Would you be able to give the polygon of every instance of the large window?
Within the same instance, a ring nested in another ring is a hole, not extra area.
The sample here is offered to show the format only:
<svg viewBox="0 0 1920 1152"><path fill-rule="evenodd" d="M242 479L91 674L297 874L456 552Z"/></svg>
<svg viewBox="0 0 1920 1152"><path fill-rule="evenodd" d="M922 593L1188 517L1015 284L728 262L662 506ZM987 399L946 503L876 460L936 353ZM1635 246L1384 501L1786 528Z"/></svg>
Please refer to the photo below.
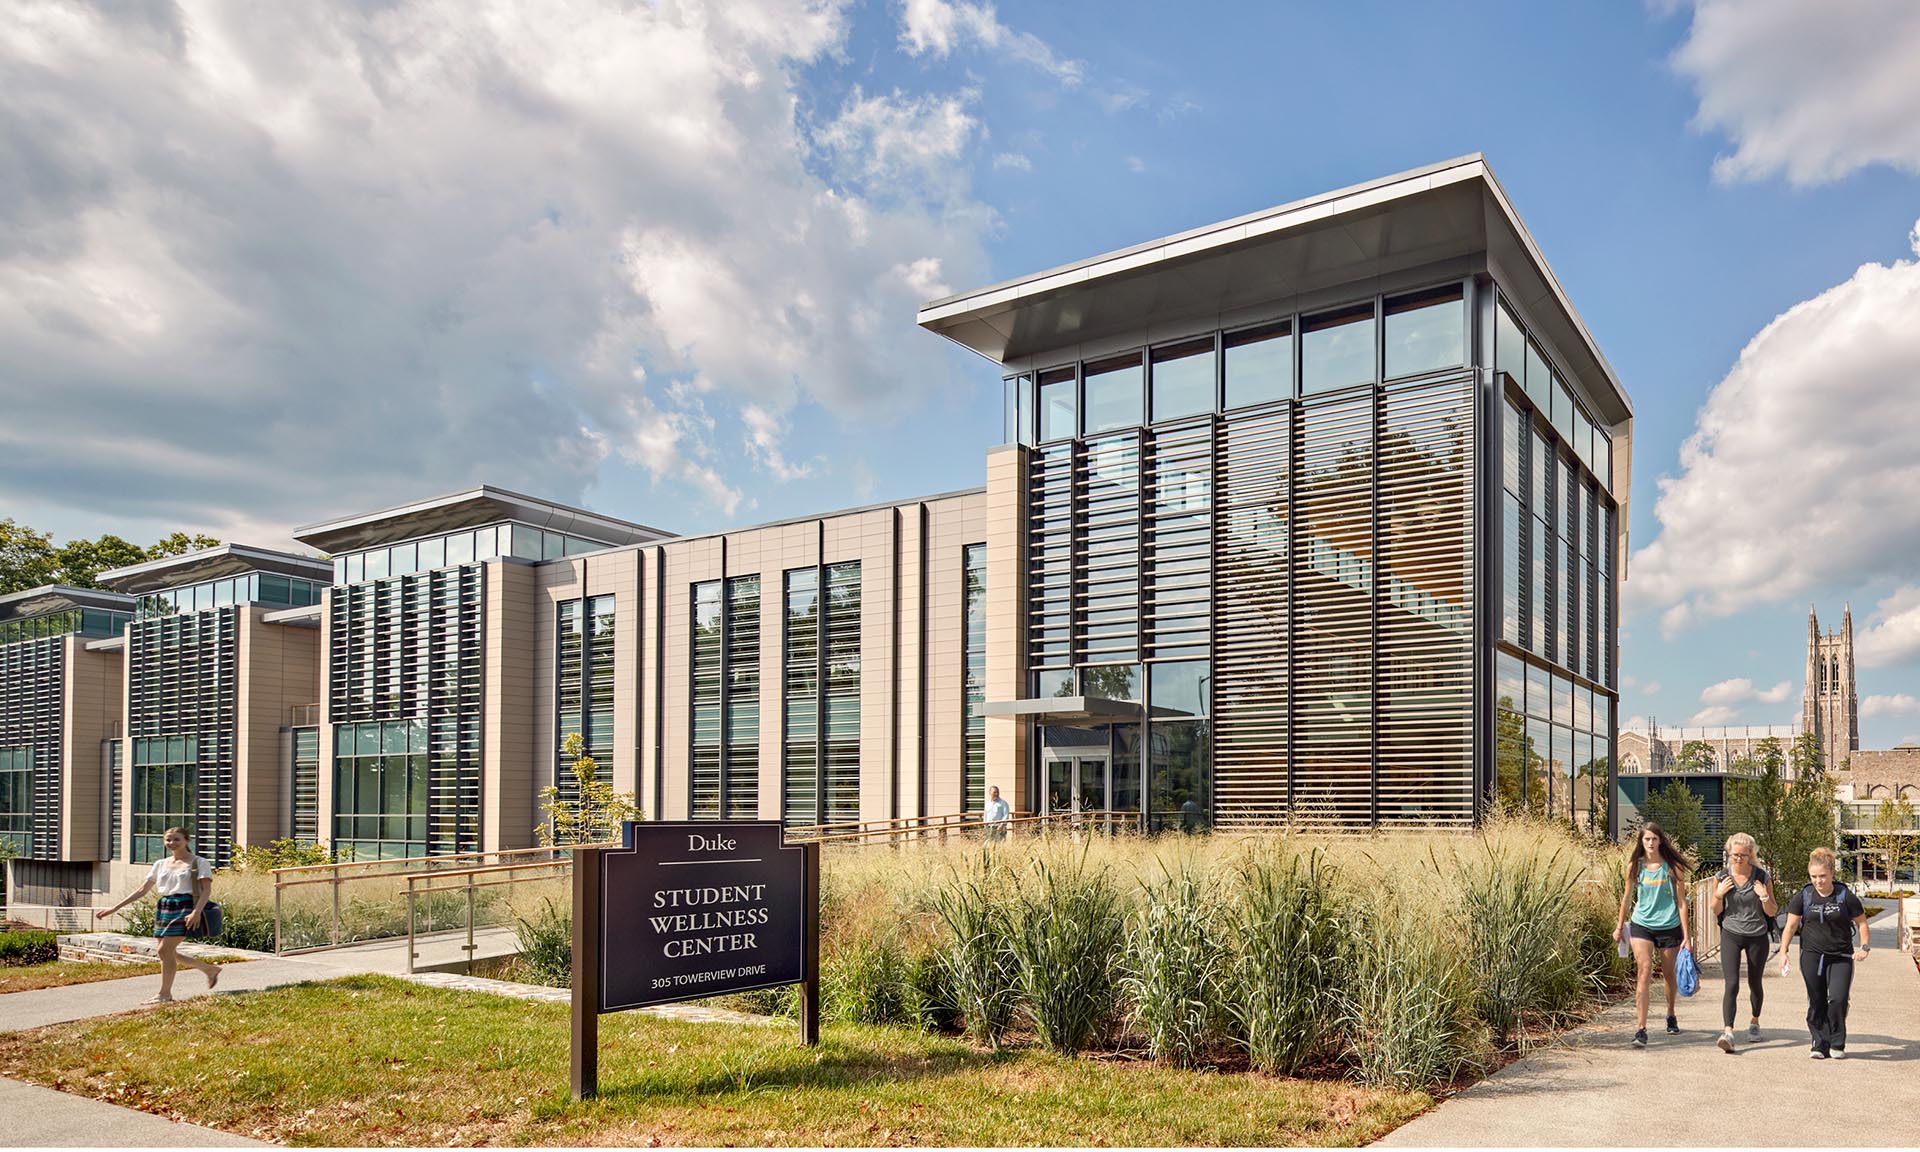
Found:
<svg viewBox="0 0 1920 1152"><path fill-rule="evenodd" d="M1389 378L1408 376L1458 367L1465 362L1465 312L1462 286L1454 285L1387 300L1385 304L1385 375Z"/></svg>
<svg viewBox="0 0 1920 1152"><path fill-rule="evenodd" d="M32 818L33 814L33 748L30 744L0 748L0 845L9 846L18 856L31 857L33 850Z"/></svg>
<svg viewBox="0 0 1920 1152"><path fill-rule="evenodd" d="M291 834L297 843L315 844L319 839L318 794L320 759L320 736L318 727L298 727L291 730L292 758Z"/></svg>
<svg viewBox="0 0 1920 1152"><path fill-rule="evenodd" d="M580 789L565 748L568 735L580 734L584 754L593 758L602 780L610 773L613 753L615 626L615 596L601 596L563 601L556 605L558 662L555 764L555 784L562 800L577 801Z"/></svg>
<svg viewBox="0 0 1920 1152"><path fill-rule="evenodd" d="M819 569L811 567L785 572L783 679L784 732L782 821L789 825L813 825L821 822L818 779L819 758L820 654Z"/></svg>
<svg viewBox="0 0 1920 1152"><path fill-rule="evenodd" d="M1210 664L1204 660L1149 665L1149 825L1156 830L1200 831L1212 824L1212 778L1209 686Z"/></svg>
<svg viewBox="0 0 1920 1152"><path fill-rule="evenodd" d="M1268 403L1293 396L1293 356L1292 323L1286 322L1228 334L1224 337L1225 407L1231 408Z"/></svg>
<svg viewBox="0 0 1920 1152"><path fill-rule="evenodd" d="M178 826L187 831L196 851L206 853L195 837L198 784L198 738L192 735L134 739L133 863L150 863L165 854L163 841L166 828Z"/></svg>
<svg viewBox="0 0 1920 1152"><path fill-rule="evenodd" d="M318 581L262 572L256 572L241 576L196 584L141 596L137 602L135 618L140 619L200 611L237 604L261 604L281 606L306 606L320 603L324 584Z"/></svg>
<svg viewBox="0 0 1920 1152"><path fill-rule="evenodd" d="M124 763L124 741L116 738L104 742L104 749L108 786L108 846L107 859L116 861L120 859L123 838Z"/></svg>
<svg viewBox="0 0 1920 1152"><path fill-rule="evenodd" d="M1348 307L1306 318L1302 322L1302 394L1314 394L1372 382L1375 378L1375 332L1374 305L1368 303Z"/></svg>
<svg viewBox="0 0 1920 1152"><path fill-rule="evenodd" d="M964 781L963 812L976 813L984 810L986 783L986 737L984 713L987 639L986 616L986 547L983 543L965 546L963 554L964 588L963 664L964 668Z"/></svg>
<svg viewBox="0 0 1920 1152"><path fill-rule="evenodd" d="M721 814L722 699L722 586L720 580L694 584L692 597L691 724L691 753L690 817L694 819L718 819Z"/></svg>
<svg viewBox="0 0 1920 1152"><path fill-rule="evenodd" d="M755 818L758 812L760 709L760 577L751 574L726 580L725 635L726 662L724 696L725 719L724 780L722 790L727 818Z"/></svg>
<svg viewBox="0 0 1920 1152"><path fill-rule="evenodd" d="M1071 367L1044 372L1039 376L1040 441L1045 442L1073 437L1078 433L1076 383L1075 370Z"/></svg>
<svg viewBox="0 0 1920 1152"><path fill-rule="evenodd" d="M355 860L383 859L424 856L428 848L428 753L426 721L400 720L383 722L336 725L334 848L350 852Z"/></svg>
<svg viewBox="0 0 1920 1152"><path fill-rule="evenodd" d="M1109 430L1138 427L1142 421L1142 370L1139 356L1135 354L1086 364L1084 386L1086 410L1085 433L1090 435Z"/></svg>
<svg viewBox="0 0 1920 1152"><path fill-rule="evenodd" d="M1215 358L1213 337L1207 337L1153 350L1151 358L1151 420L1158 421L1211 412L1215 407Z"/></svg>
<svg viewBox="0 0 1920 1152"><path fill-rule="evenodd" d="M613 544L518 523L502 523L334 557L334 583L351 584L364 580L398 576L506 556L534 561L551 560L605 550Z"/></svg>
<svg viewBox="0 0 1920 1152"><path fill-rule="evenodd" d="M784 678L783 820L792 825L858 822L860 781L861 567L857 561L786 572Z"/></svg>

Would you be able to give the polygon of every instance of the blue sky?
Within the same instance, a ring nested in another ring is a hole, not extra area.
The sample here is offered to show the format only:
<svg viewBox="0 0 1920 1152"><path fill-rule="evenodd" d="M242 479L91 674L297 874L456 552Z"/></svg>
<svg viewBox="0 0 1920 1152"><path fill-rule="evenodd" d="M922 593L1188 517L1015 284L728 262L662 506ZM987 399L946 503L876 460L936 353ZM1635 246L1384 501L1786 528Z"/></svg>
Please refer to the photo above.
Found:
<svg viewBox="0 0 1920 1152"><path fill-rule="evenodd" d="M1920 303L1912 235L1920 209L1920 8L1891 0L1816 7L1784 0L1652 4L974 5L935 0L618 7L585 0L501 4L486 17L425 0L375 12L318 4L263 20L229 4L157 6L139 18L35 1L0 46L0 87L34 96L0 123L14 178L0 216L0 391L22 417L75 431L58 452L0 432L0 511L62 535L110 530L137 537L186 526L273 543L298 523L491 479L688 532L975 485L1000 423L995 369L912 327L918 301L1471 151L1485 154L1636 403L1624 716L1753 724L1797 714L1807 605L1855 607L1867 748L1920 736L1920 478L1912 474Z"/></svg>

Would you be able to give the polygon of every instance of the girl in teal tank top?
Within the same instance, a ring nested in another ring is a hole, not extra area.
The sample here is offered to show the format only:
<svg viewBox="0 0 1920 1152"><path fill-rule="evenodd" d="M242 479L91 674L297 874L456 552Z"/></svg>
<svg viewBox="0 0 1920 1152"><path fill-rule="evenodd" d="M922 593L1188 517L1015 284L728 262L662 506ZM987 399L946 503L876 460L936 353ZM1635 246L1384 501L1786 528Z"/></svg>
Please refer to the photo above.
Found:
<svg viewBox="0 0 1920 1152"><path fill-rule="evenodd" d="M1666 1032L1677 1035L1675 968L1680 948L1691 946L1687 910L1686 862L1660 827L1647 822L1639 831L1629 863L1614 939L1629 943L1636 966L1636 1030L1633 1043L1644 1048L1647 1042L1646 1025L1651 977L1655 953L1659 952L1667 1003Z"/></svg>

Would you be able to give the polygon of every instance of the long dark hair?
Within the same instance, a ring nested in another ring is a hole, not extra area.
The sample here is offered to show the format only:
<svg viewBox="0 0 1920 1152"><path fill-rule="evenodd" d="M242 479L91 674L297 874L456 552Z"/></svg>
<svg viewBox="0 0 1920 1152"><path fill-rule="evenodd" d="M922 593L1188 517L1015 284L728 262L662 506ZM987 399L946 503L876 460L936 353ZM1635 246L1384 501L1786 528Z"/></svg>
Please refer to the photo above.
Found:
<svg viewBox="0 0 1920 1152"><path fill-rule="evenodd" d="M1645 832L1652 831L1658 838L1658 853L1664 863L1674 870L1675 875L1684 876L1688 868L1685 858L1673 844L1665 831L1653 822L1647 821L1634 831L1634 845L1629 862L1629 870L1636 876L1641 866L1648 861L1643 837Z"/></svg>

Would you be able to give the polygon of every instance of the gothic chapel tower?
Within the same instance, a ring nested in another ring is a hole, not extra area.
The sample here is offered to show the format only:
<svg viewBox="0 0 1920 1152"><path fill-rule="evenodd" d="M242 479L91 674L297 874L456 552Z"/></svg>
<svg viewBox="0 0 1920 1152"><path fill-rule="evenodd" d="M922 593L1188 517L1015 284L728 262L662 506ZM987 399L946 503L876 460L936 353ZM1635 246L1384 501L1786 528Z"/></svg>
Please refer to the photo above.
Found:
<svg viewBox="0 0 1920 1152"><path fill-rule="evenodd" d="M1824 766L1829 773L1843 770L1851 753L1859 749L1857 698L1855 684L1850 604L1844 610L1842 627L1837 633L1821 634L1814 610L1810 607L1808 627L1808 656L1802 730L1816 735L1822 749Z"/></svg>

